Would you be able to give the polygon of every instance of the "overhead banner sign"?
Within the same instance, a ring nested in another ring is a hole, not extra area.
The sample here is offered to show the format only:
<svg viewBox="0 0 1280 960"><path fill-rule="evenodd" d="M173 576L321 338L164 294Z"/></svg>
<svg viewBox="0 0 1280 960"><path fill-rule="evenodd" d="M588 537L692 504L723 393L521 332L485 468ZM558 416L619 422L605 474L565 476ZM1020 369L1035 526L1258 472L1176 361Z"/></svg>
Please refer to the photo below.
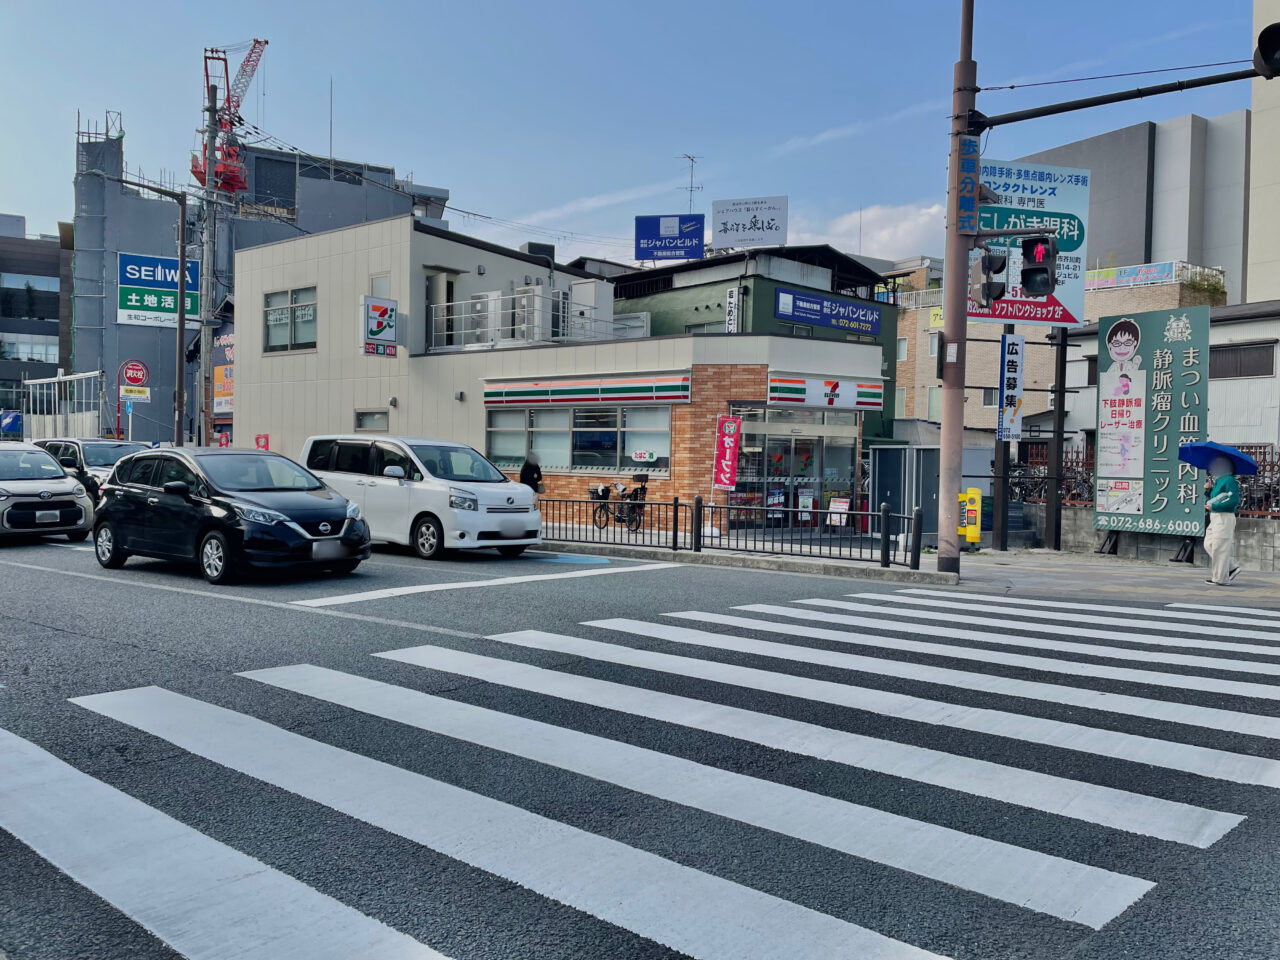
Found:
<svg viewBox="0 0 1280 960"><path fill-rule="evenodd" d="M1207 439L1209 307L1205 306L1100 318L1099 327L1095 524L1098 529L1132 531L1191 537L1203 535L1204 521L1202 481L1196 468L1177 459L1180 445Z"/></svg>
<svg viewBox="0 0 1280 960"><path fill-rule="evenodd" d="M1085 277L1085 291L1101 289L1171 283L1175 281L1177 264L1174 260L1165 262L1121 267L1113 267L1087 271Z"/></svg>
<svg viewBox="0 0 1280 960"><path fill-rule="evenodd" d="M704 214L678 214L680 215L640 216L635 217L635 260L680 260L701 259L704 255L704 241L705 219Z"/></svg>
<svg viewBox="0 0 1280 960"><path fill-rule="evenodd" d="M879 334L882 314L881 306L872 303L845 300L821 294L780 287L775 290L775 318L786 321L825 326L850 332L874 336Z"/></svg>
<svg viewBox="0 0 1280 960"><path fill-rule="evenodd" d="M1056 236L1059 252L1057 263L1058 284L1053 294L1043 298L1023 297L1020 285L1022 237L992 238L986 241L992 248L1007 247L1006 296L984 308L969 300L968 318L972 320L1040 326L1084 326L1084 284L1089 195L1090 170L985 159L981 160L981 182L995 193L999 203L979 206L979 229L984 230L1039 228L1047 235ZM971 262L981 256L981 249L971 252Z"/></svg>
<svg viewBox="0 0 1280 960"><path fill-rule="evenodd" d="M884 387L882 382L851 379L825 379L778 376L771 375L769 379L768 404L793 405L842 409L883 410Z"/></svg>
<svg viewBox="0 0 1280 960"><path fill-rule="evenodd" d="M712 245L716 249L786 245L787 240L788 198L783 196L712 201Z"/></svg>
<svg viewBox="0 0 1280 960"><path fill-rule="evenodd" d="M120 253L118 257L118 304L116 323L121 324L177 328L179 263L178 258ZM186 267L185 315L193 324L199 321L199 261L187 259Z"/></svg>
<svg viewBox="0 0 1280 960"><path fill-rule="evenodd" d="M1021 441L1022 437L1023 386L1025 367L1025 339L1022 335L1001 334L1001 357L999 371L999 417L997 431L997 442Z"/></svg>
<svg viewBox="0 0 1280 960"><path fill-rule="evenodd" d="M363 355L396 357L398 340L398 301L365 295L362 299L361 307L363 320Z"/></svg>
<svg viewBox="0 0 1280 960"><path fill-rule="evenodd" d="M733 491L737 484L738 456L741 440L742 417L719 414L716 425L716 437L713 467L713 489Z"/></svg>

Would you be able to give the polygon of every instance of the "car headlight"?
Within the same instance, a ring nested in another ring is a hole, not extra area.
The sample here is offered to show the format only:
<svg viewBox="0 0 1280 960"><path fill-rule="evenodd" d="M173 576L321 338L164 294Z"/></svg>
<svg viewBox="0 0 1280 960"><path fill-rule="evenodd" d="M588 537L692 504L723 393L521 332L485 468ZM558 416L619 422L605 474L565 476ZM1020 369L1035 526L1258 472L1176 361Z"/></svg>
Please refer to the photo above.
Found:
<svg viewBox="0 0 1280 960"><path fill-rule="evenodd" d="M0 502L6 500L11 494L6 490L0 487Z"/></svg>
<svg viewBox="0 0 1280 960"><path fill-rule="evenodd" d="M450 507L457 510L474 511L478 511L478 499L464 490L456 488L451 488L449 502Z"/></svg>
<svg viewBox="0 0 1280 960"><path fill-rule="evenodd" d="M241 519L251 522L267 525L271 525L282 522L287 522L289 518L283 514L275 511L249 505L239 504L233 504L234 511Z"/></svg>
<svg viewBox="0 0 1280 960"><path fill-rule="evenodd" d="M87 498L87 493L86 488L81 484L77 483L73 491L73 496L77 498Z"/></svg>
<svg viewBox="0 0 1280 960"><path fill-rule="evenodd" d="M354 501L348 501L346 513L347 518L354 519L359 519L361 515L361 509L360 504Z"/></svg>

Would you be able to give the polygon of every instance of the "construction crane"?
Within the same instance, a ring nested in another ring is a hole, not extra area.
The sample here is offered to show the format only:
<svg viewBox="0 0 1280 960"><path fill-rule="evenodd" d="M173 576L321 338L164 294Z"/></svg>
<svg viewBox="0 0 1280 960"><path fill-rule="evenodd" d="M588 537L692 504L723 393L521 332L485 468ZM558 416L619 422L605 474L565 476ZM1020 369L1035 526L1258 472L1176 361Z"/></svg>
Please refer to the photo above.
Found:
<svg viewBox="0 0 1280 960"><path fill-rule="evenodd" d="M251 43L234 79L230 79L227 50L219 48L206 48L204 58L205 91L212 85L217 85L219 90L225 91L225 97L217 112L219 131L216 147L216 161L213 174L216 188L231 194L243 191L247 188L247 171L241 156L241 146L234 130L242 122L239 110L269 41L255 38ZM191 172L202 186L206 183L205 159L202 155L192 154Z"/></svg>

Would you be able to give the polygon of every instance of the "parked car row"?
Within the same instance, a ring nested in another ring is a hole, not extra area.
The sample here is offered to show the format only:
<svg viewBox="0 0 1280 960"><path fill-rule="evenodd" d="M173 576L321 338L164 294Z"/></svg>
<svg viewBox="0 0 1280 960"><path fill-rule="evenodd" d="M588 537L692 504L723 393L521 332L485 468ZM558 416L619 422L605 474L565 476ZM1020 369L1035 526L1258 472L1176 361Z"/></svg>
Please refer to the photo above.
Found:
<svg viewBox="0 0 1280 960"><path fill-rule="evenodd" d="M257 450L183 447L160 449L120 441L56 440L0 446L0 533L61 534L80 541L93 531L95 555L103 568L120 568L132 555L195 562L208 581L221 584L255 568L303 567L349 574L369 555L373 540L410 546L424 559L440 558L447 550L494 548L511 558L541 540L541 518L532 489L511 481L476 450L461 444L415 438L333 435L309 438L302 453L303 466L280 454ZM85 488L102 483L99 497Z"/></svg>

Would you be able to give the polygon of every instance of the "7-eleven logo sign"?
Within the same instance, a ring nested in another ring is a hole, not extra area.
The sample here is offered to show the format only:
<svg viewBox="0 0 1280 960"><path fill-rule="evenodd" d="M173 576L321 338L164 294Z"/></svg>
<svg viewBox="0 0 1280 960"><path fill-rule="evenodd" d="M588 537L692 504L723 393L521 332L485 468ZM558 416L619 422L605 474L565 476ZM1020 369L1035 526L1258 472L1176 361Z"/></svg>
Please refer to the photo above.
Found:
<svg viewBox="0 0 1280 960"><path fill-rule="evenodd" d="M840 381L836 380L823 380L824 387L823 398L827 406L834 406L836 402L840 397Z"/></svg>

